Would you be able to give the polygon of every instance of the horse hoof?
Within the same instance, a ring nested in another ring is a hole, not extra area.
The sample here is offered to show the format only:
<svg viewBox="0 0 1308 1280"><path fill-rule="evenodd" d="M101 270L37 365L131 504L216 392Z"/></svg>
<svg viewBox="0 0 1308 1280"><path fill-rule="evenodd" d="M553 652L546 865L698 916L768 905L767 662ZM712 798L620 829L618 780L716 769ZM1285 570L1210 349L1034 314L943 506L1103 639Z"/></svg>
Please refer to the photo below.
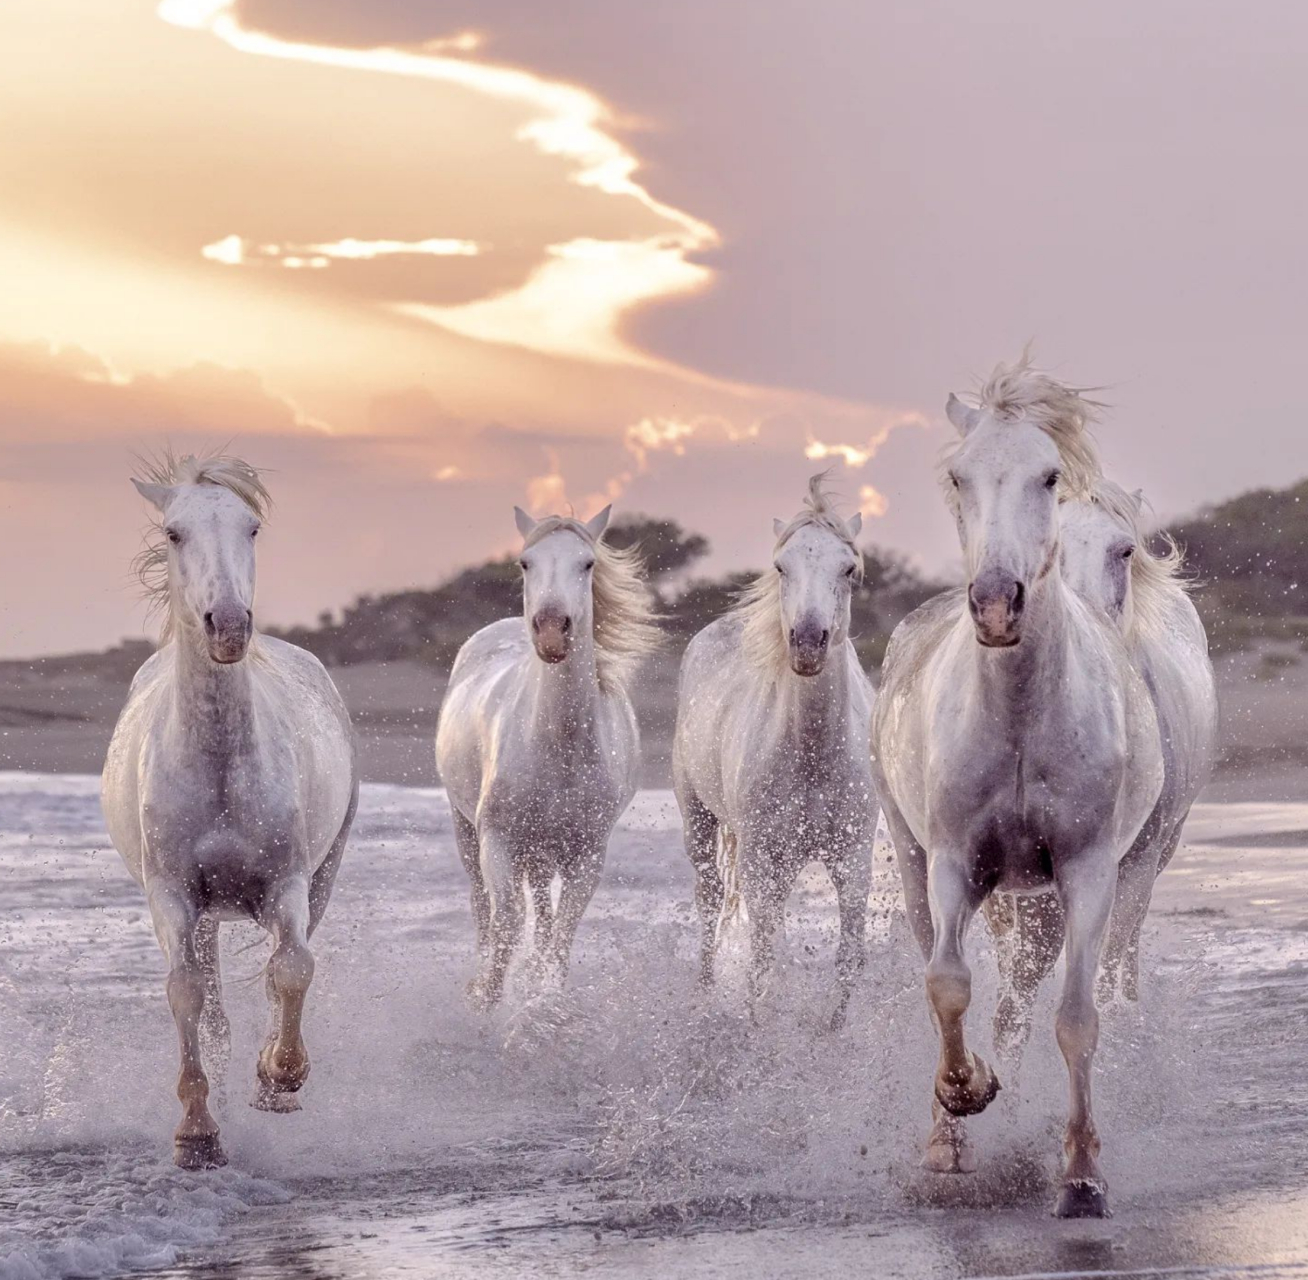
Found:
<svg viewBox="0 0 1308 1280"><path fill-rule="evenodd" d="M224 1167L228 1162L220 1142L219 1133L210 1134L183 1136L176 1136L174 1140L174 1162L178 1168L189 1171L199 1171Z"/></svg>
<svg viewBox="0 0 1308 1280"><path fill-rule="evenodd" d="M968 1143L957 1144L947 1141L928 1144L920 1166L933 1173L966 1175L975 1173L978 1167L978 1160L974 1148Z"/></svg>
<svg viewBox="0 0 1308 1280"><path fill-rule="evenodd" d="M290 1114L301 1110L302 1106L294 1092L278 1089L260 1081L251 1104L254 1108L266 1112L278 1114Z"/></svg>
<svg viewBox="0 0 1308 1280"><path fill-rule="evenodd" d="M1107 1203L1105 1183L1091 1179L1078 1179L1063 1183L1053 1215L1063 1219L1104 1218L1112 1217Z"/></svg>
<svg viewBox="0 0 1308 1280"><path fill-rule="evenodd" d="M973 1053L971 1057L971 1071L969 1079L965 1083L957 1084L937 1078L935 1089L936 1099L946 1112L957 1117L971 1116L983 1112L1000 1091L1001 1086L997 1076L983 1059Z"/></svg>

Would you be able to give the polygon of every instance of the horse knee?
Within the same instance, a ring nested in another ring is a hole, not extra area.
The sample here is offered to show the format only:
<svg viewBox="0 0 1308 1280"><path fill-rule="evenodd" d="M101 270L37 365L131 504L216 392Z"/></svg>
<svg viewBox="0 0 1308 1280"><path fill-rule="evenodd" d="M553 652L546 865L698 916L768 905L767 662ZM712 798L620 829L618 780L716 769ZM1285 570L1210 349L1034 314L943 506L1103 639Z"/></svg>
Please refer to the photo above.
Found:
<svg viewBox="0 0 1308 1280"><path fill-rule="evenodd" d="M971 993L971 972L959 958L933 958L926 969L926 986L929 999L939 1018L961 1018L970 1005Z"/></svg>
<svg viewBox="0 0 1308 1280"><path fill-rule="evenodd" d="M1098 1039L1099 1019L1093 1000L1080 999L1070 1000L1066 998L1060 1004L1056 1015L1055 1028L1057 1041L1064 1056L1069 1062L1086 1058L1093 1054Z"/></svg>
<svg viewBox="0 0 1308 1280"><path fill-rule="evenodd" d="M315 963L313 955L305 943L293 940L283 940L275 949L269 961L269 979L276 993L282 997L302 995L308 990L315 972Z"/></svg>

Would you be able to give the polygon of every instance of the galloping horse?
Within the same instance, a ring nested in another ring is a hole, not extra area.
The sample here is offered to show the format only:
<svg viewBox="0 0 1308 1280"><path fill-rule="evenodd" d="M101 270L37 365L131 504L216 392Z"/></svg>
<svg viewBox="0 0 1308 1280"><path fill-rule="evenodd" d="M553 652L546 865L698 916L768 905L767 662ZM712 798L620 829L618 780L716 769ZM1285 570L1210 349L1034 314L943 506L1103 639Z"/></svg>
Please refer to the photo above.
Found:
<svg viewBox="0 0 1308 1280"><path fill-rule="evenodd" d="M1063 574L1071 587L1120 626L1129 651L1148 688L1158 718L1164 769L1162 790L1154 809L1120 865L1116 896L1100 973L1099 994L1102 1003L1119 991L1129 1002L1138 999L1140 938L1155 880L1174 854L1192 804L1209 777L1215 753L1218 719L1215 681L1205 630L1180 578L1182 557L1173 545L1156 554L1142 525L1143 499L1101 479L1088 499L1068 500L1061 508ZM1030 1013L1039 983L1054 965L1063 940L1063 921L1057 899L1051 896L1005 901L989 918L999 937L1006 982L996 1019L996 1040L1010 1050L1020 1049L1028 1034Z"/></svg>
<svg viewBox="0 0 1308 1280"><path fill-rule="evenodd" d="M449 795L459 853L472 882L472 902L482 964L472 995L490 1007L501 999L509 959L522 933L527 888L535 907L537 960L564 975L578 924L596 888L612 829L635 793L640 739L627 686L638 664L657 644L658 634L636 552L615 550L601 539L611 514L608 507L587 523L554 515L537 522L515 507L517 526L523 537L524 618L507 618L481 629L464 644L454 663L436 734L437 767ZM563 883L555 912L552 887L556 873Z"/></svg>
<svg viewBox="0 0 1308 1280"><path fill-rule="evenodd" d="M1101 471L1085 426L1094 408L1080 393L1031 368L1025 360L996 370L973 408L950 396L946 414L962 436L945 465L946 492L958 526L968 574L967 588L943 593L907 617L891 637L873 722L873 758L879 793L898 855L909 918L927 962L926 985L940 1040L932 1130L924 1163L940 1172L970 1172L976 1164L960 1118L984 1110L1000 1086L989 1065L967 1049L963 1025L972 987L963 945L969 922L991 892L1056 892L1066 923L1067 974L1055 1028L1069 1074L1071 1096L1058 1215L1103 1216L1108 1208L1091 1105L1091 1069L1099 1032L1094 989L1121 865L1159 799L1165 770L1153 702L1116 622L1065 584L1061 570L1059 497L1090 497Z"/></svg>
<svg viewBox="0 0 1308 1280"><path fill-rule="evenodd" d="M274 1025L258 1058L256 1107L289 1111L310 1070L300 1022L315 963L307 945L326 907L356 808L358 788L352 728L340 696L317 658L294 646L261 635L254 629L255 541L269 498L256 470L238 458L166 458L133 483L161 514L156 536L137 561L143 583L166 612L161 647L137 672L112 740L103 773L102 802L110 836L147 896L153 924L169 966L167 991L180 1039L182 1120L175 1134L174 1159L184 1169L201 1169L227 1163L209 1106L206 1064L221 1077L230 1049L230 1033L221 1002L217 931L220 919L251 918L265 928L276 942L265 972Z"/></svg>
<svg viewBox="0 0 1308 1280"><path fill-rule="evenodd" d="M863 964L872 836L877 809L867 752L872 692L849 637L851 592L862 571L862 558L855 545L862 516L844 520L833 509L820 475L811 479L805 508L789 522L774 523L774 563L750 587L737 607L699 632L688 646L682 665L673 758L674 784L683 817L687 852L697 874L696 900L702 925L701 979L711 984L726 880L738 876L751 930L751 1001L756 997L772 960L773 936L800 868L813 858L823 862L838 895L841 932L836 962L840 989L833 1025L843 1022L853 984Z"/></svg>

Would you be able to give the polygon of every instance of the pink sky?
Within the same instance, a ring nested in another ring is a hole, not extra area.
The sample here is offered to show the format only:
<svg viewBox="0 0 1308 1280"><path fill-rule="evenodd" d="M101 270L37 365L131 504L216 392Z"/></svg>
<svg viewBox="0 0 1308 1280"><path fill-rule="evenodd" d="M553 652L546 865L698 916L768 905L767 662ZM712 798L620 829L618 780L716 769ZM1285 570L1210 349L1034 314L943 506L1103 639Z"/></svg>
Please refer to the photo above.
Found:
<svg viewBox="0 0 1308 1280"><path fill-rule="evenodd" d="M1307 105L1308 11L1288 3L1260 5L1257 24L1224 3L845 3L529 3L525 0L165 0L46 0L0 16L0 109L11 123L0 142L0 541L0 654L98 648L145 625L126 572L146 515L126 482L134 450L224 443L267 468L278 507L261 554L260 613L269 622L304 621L363 592L427 583L513 544L512 503L670 513L713 539L716 568L762 562L773 514L790 515L819 456L836 461L840 486L870 517L867 534L937 570L952 563L953 532L932 480L945 396L1034 338L1039 358L1074 381L1109 385L1114 411L1099 433L1109 467L1168 516L1257 484L1286 484L1303 474L1295 397L1304 344L1302 240L1308 197L1297 156Z"/></svg>

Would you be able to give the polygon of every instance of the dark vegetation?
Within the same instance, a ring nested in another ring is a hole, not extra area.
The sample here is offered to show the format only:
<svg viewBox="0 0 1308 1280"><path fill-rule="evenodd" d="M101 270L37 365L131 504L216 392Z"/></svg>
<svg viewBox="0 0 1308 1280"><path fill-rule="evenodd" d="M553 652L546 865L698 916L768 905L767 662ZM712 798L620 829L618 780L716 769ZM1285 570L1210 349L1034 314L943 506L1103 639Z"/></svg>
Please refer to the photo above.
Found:
<svg viewBox="0 0 1308 1280"><path fill-rule="evenodd" d="M1308 636L1308 479L1285 489L1254 489L1172 525L1169 531L1185 551L1186 574L1195 580L1194 600L1206 624L1214 653L1245 649L1255 639L1302 640Z"/></svg>
<svg viewBox="0 0 1308 1280"><path fill-rule="evenodd" d="M339 667L361 662L414 659L446 669L465 639L486 623L521 612L521 583L515 558L508 557L469 567L435 588L362 596L339 614L323 613L314 627L298 627L272 632L315 653L326 664ZM616 519L605 540L619 548L638 545L645 559L658 608L675 649L728 608L752 573L733 573L717 579L696 576L694 570L711 549L706 538L670 520L636 515ZM894 552L865 547L866 575L853 600L853 634L864 662L878 664L892 628L903 615L940 589L941 584L926 580Z"/></svg>

